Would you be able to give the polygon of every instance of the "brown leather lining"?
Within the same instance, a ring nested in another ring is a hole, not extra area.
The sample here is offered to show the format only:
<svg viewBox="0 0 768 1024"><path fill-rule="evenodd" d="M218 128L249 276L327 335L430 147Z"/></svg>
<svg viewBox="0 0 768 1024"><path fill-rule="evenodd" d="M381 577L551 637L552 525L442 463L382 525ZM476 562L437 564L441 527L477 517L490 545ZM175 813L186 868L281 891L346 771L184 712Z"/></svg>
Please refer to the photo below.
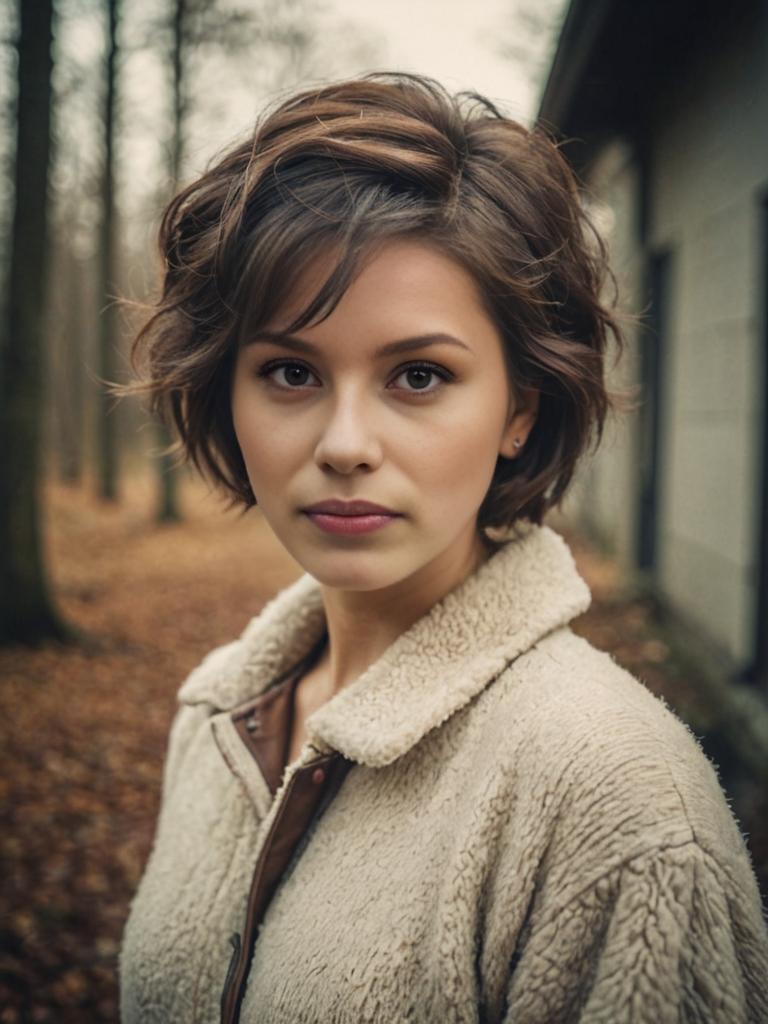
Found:
<svg viewBox="0 0 768 1024"><path fill-rule="evenodd" d="M241 739L258 764L272 795L276 793L280 785L286 764L288 747L292 726L294 702L293 693L302 673L298 672L266 691L250 704L232 715L232 720Z"/></svg>
<svg viewBox="0 0 768 1024"><path fill-rule="evenodd" d="M267 689L251 702L232 714L232 720L241 739L258 764L272 795L276 794L281 782L287 761L293 722L295 688L301 678L314 663L327 642L327 632L324 632L310 650L299 662L274 680Z"/></svg>

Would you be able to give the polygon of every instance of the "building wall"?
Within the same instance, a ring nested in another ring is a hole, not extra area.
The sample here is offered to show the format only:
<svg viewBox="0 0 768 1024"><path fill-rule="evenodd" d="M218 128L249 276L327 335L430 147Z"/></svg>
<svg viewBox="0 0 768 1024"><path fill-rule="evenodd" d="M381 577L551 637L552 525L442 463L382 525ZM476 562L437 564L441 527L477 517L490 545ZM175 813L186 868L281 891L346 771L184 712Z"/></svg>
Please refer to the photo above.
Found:
<svg viewBox="0 0 768 1024"><path fill-rule="evenodd" d="M649 242L653 249L669 248L673 259L670 337L659 537L658 584L673 604L705 628L740 663L749 659L756 590L759 467L762 436L763 328L760 314L762 245L759 214L761 194L768 181L768 32L734 40L724 52L702 54L675 95L669 98L655 133L650 179Z"/></svg>
<svg viewBox="0 0 768 1024"><path fill-rule="evenodd" d="M585 459L563 506L566 515L577 519L600 544L614 555L626 570L633 568L636 530L636 427L632 414L611 413L605 424L603 438L596 454ZM638 309L641 302L642 274L642 255L638 247L637 220L640 180L632 149L628 144L617 139L601 153L590 175L588 205L591 218L608 246L620 297L619 312L623 314ZM617 351L612 345L609 353L607 378L611 389L623 390L637 383L637 331L631 321L623 325L626 347L620 360L616 360ZM612 285L608 282L606 292L612 298Z"/></svg>
<svg viewBox="0 0 768 1024"><path fill-rule="evenodd" d="M626 148L623 161L616 158L616 145L605 148L590 181L614 210L613 243L619 266L629 272L636 290L641 259L667 249L671 254L670 306L667 343L663 355L664 382L656 586L672 607L716 641L739 665L749 662L756 603L760 466L765 411L763 295L764 226L759 210L768 177L768 25L701 53L659 105L649 149L647 248L643 255L630 230L640 171ZM582 473L573 506L577 514L605 536L624 562L632 563L635 497L631 467L634 427L630 421L618 445L608 446Z"/></svg>

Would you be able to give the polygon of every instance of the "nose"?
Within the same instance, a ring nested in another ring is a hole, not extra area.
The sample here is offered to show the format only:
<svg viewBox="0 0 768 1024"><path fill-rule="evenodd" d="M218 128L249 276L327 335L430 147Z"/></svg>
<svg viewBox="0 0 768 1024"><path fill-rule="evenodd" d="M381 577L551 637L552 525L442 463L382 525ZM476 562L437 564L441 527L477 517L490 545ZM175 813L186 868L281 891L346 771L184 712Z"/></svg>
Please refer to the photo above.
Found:
<svg viewBox="0 0 768 1024"><path fill-rule="evenodd" d="M359 467L371 470L379 466L383 457L382 447L373 424L373 413L370 400L362 391L353 392L349 391L345 394L340 393L329 408L322 425L321 434L315 449L315 462L322 469L332 469L343 474L349 474Z"/></svg>

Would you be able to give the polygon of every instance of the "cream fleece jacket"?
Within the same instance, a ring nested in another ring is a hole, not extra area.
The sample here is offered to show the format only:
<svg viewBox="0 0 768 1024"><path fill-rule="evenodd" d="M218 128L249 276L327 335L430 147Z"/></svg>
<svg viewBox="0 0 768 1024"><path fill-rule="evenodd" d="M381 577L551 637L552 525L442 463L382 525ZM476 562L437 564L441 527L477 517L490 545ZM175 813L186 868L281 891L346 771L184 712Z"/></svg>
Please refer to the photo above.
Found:
<svg viewBox="0 0 768 1024"><path fill-rule="evenodd" d="M319 585L307 573L277 595L237 640L211 653L181 687L165 765L162 802L153 850L131 907L120 955L122 1024L215 1022L231 952L228 937L241 929L254 863L295 769L334 749L354 762L336 796L304 837L267 910L251 963L240 1019L245 1024L448 1024L625 1024L768 1023L768 935L749 855L713 769L691 732L634 677L569 629L568 622L589 606L590 594L563 539L547 527L527 526L508 533L504 546L395 641L376 663L306 720L310 739L273 798L254 760L236 734L229 715L307 653L326 627Z"/></svg>

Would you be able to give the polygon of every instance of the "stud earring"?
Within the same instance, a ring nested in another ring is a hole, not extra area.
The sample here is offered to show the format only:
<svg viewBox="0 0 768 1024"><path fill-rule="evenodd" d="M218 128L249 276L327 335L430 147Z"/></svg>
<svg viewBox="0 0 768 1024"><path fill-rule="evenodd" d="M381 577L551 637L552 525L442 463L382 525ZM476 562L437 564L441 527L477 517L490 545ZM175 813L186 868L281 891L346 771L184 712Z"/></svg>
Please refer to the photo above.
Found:
<svg viewBox="0 0 768 1024"><path fill-rule="evenodd" d="M513 443L515 447L516 448L520 448L522 444L522 442L518 439L514 439Z"/></svg>

